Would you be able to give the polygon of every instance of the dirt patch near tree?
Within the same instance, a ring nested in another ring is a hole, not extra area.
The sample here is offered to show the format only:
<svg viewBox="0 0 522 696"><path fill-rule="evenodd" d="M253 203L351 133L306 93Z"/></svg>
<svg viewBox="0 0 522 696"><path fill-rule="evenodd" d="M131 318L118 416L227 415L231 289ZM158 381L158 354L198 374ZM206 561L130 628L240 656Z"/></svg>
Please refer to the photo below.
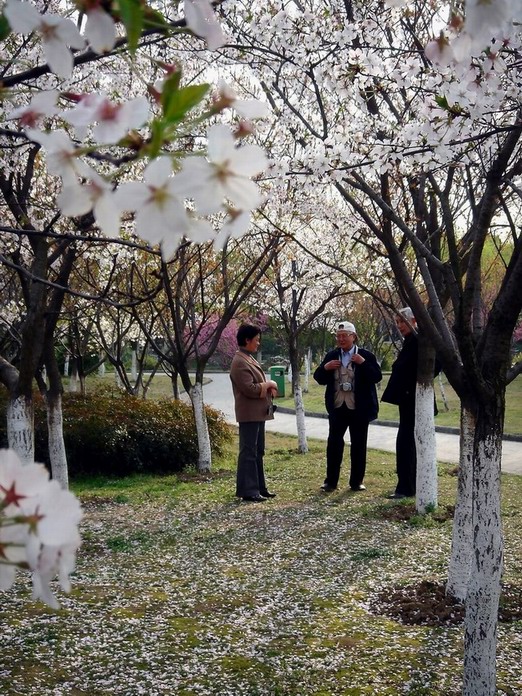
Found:
<svg viewBox="0 0 522 696"><path fill-rule="evenodd" d="M456 625L462 623L465 613L464 605L445 594L445 584L428 581L423 581L418 584L382 589L375 598L371 611L375 614L385 615L407 625ZM502 589L499 610L499 622L509 622L522 620L522 587L505 584Z"/></svg>

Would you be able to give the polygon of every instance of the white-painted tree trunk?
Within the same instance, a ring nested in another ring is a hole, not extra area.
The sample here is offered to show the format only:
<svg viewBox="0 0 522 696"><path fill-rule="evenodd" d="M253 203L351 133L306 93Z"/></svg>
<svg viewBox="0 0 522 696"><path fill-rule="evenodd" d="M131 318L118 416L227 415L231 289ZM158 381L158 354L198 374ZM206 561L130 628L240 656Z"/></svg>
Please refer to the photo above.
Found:
<svg viewBox="0 0 522 696"><path fill-rule="evenodd" d="M78 372L76 368L77 367L74 367L70 376L68 390L71 393L77 393L78 391Z"/></svg>
<svg viewBox="0 0 522 696"><path fill-rule="evenodd" d="M34 462L34 404L23 396L19 396L18 398L10 400L7 407L7 431L8 447L16 452L23 463L29 463Z"/></svg>
<svg viewBox="0 0 522 696"><path fill-rule="evenodd" d="M98 375L101 377L105 376L106 370L105 362L101 362L98 368Z"/></svg>
<svg viewBox="0 0 522 696"><path fill-rule="evenodd" d="M134 383L137 379L137 350L133 347L131 354L131 379L132 379Z"/></svg>
<svg viewBox="0 0 522 696"><path fill-rule="evenodd" d="M306 436L305 413L302 395L302 390L300 386L294 388L294 398L296 419L298 439L298 453L304 454L308 452L308 449Z"/></svg>
<svg viewBox="0 0 522 696"><path fill-rule="evenodd" d="M438 502L438 484L436 454L436 445L434 415L434 392L432 383L428 384L417 383L416 393L415 438L417 456L416 499L416 508L418 512L425 513L428 509L437 507Z"/></svg>
<svg viewBox="0 0 522 696"><path fill-rule="evenodd" d="M473 548L472 565L466 601L465 624L463 696L496 696L496 655L498 610L503 560L503 550L500 505L500 471L502 444L501 432L487 433L488 425L477 421L473 460Z"/></svg>
<svg viewBox="0 0 522 696"><path fill-rule="evenodd" d="M69 364L70 362L69 355L66 355L64 361L64 363L63 376L68 377L69 375Z"/></svg>
<svg viewBox="0 0 522 696"><path fill-rule="evenodd" d="M190 388L190 398L192 403L195 420L198 442L198 462L197 467L199 472L205 473L211 471L211 446L207 420L204 405L202 384L197 383Z"/></svg>
<svg viewBox="0 0 522 696"><path fill-rule="evenodd" d="M471 569L473 549L472 524L472 482L473 448L475 429L475 421L473 415L463 407L461 408L460 450L457 493L453 525L451 555L448 570L448 579L446 589L446 593L462 602L466 599Z"/></svg>
<svg viewBox="0 0 522 696"><path fill-rule="evenodd" d="M304 365L305 371L304 370L303 392L308 394L309 389L309 385L311 370L312 353L310 347L306 352L304 358Z"/></svg>
<svg viewBox="0 0 522 696"><path fill-rule="evenodd" d="M292 368L290 364L288 367L287 378L287 380L291 385L292 381Z"/></svg>
<svg viewBox="0 0 522 696"><path fill-rule="evenodd" d="M63 421L62 400L60 395L57 399L50 400L47 405L48 445L52 476L61 486L63 489L67 490L69 485L68 480L68 470L67 459L63 434Z"/></svg>
<svg viewBox="0 0 522 696"><path fill-rule="evenodd" d="M442 376L443 372L440 372L438 376L439 390L440 388L441 397L443 401L444 405L444 409L446 412L449 411L449 407L443 382Z"/></svg>

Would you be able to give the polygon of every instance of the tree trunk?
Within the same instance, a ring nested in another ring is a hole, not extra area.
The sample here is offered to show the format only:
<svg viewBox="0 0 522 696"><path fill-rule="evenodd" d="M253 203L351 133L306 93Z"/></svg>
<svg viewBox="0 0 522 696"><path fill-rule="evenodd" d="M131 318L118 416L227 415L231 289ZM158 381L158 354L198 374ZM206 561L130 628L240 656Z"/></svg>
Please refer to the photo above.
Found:
<svg viewBox="0 0 522 696"><path fill-rule="evenodd" d="M305 414L302 395L302 391L300 385L296 385L294 388L294 398L296 418L298 439L298 451L300 454L304 454L308 452L307 440L306 437Z"/></svg>
<svg viewBox="0 0 522 696"><path fill-rule="evenodd" d="M449 411L449 407L446 394L445 388L443 382L442 376L443 372L439 372L438 379L439 387L444 406L444 410L447 412Z"/></svg>
<svg viewBox="0 0 522 696"><path fill-rule="evenodd" d="M472 496L473 446L475 430L475 420L472 413L461 406L460 451L460 456L458 476L458 486L453 526L451 555L449 565L446 593L462 602L466 599L471 570L473 545L472 532Z"/></svg>
<svg viewBox="0 0 522 696"><path fill-rule="evenodd" d="M8 447L16 452L23 463L29 463L34 462L34 405L32 400L25 398L23 395L16 398L10 398L7 408L7 431Z"/></svg>
<svg viewBox="0 0 522 696"><path fill-rule="evenodd" d="M63 489L67 490L69 485L68 474L68 466L64 440L63 435L63 421L62 400L61 395L53 397L47 397L46 401L47 413L48 439L48 449L51 467L52 477L60 484Z"/></svg>
<svg viewBox="0 0 522 696"><path fill-rule="evenodd" d="M206 414L204 406L202 385L197 381L190 389L190 398L192 403L195 420L199 451L197 468L199 473L206 473L211 471L211 445Z"/></svg>
<svg viewBox="0 0 522 696"><path fill-rule="evenodd" d="M473 529L473 551L471 573L466 602L463 696L494 696L496 692L496 674L495 670L498 612L503 556L500 504L500 471L502 443L503 411L493 394L487 408L479 407L474 440L472 485L473 495L472 521Z"/></svg>
<svg viewBox="0 0 522 696"><path fill-rule="evenodd" d="M438 487L434 414L434 398L433 379L435 368L435 352L432 345L423 333L419 331L418 338L418 357L415 411L415 439L417 456L416 497L416 508L421 514L436 507L438 502Z"/></svg>
<svg viewBox="0 0 522 696"><path fill-rule="evenodd" d="M416 498L416 508L419 513L424 513L429 509L435 508L438 503L438 489L434 416L434 392L432 383L426 384L418 383L416 388L415 419L415 438L417 457Z"/></svg>
<svg viewBox="0 0 522 696"><path fill-rule="evenodd" d="M309 383L311 371L312 353L310 348L305 352L304 361L304 368L305 366L304 377L303 392L308 394L309 388Z"/></svg>

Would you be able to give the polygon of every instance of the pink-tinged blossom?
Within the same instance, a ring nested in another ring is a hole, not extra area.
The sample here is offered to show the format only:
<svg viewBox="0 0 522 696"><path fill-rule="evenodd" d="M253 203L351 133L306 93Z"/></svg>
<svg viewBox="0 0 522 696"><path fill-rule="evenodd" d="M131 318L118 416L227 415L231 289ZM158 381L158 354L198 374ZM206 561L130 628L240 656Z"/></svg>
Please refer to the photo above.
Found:
<svg viewBox="0 0 522 696"><path fill-rule="evenodd" d="M39 493L46 485L49 477L47 471L43 465L33 463L22 466L18 455L12 450L0 450L0 509L12 514L19 512L23 501Z"/></svg>
<svg viewBox="0 0 522 696"><path fill-rule="evenodd" d="M220 25L216 18L213 8L209 0L185 0L184 5L184 11L187 27L196 35L206 40L209 50L215 50L225 44L225 38Z"/></svg>
<svg viewBox="0 0 522 696"><path fill-rule="evenodd" d="M438 38L431 41L427 44L424 51L427 58L433 63L440 65L450 65L456 60L448 37L441 32Z"/></svg>
<svg viewBox="0 0 522 696"><path fill-rule="evenodd" d="M76 217L86 214L92 210L94 217L102 232L107 236L114 237L119 233L120 223L120 210L116 204L115 194L112 185L86 164L82 163L81 171L82 177L86 182L82 184L72 181L63 186L62 190L57 198L57 204L63 214L69 217Z"/></svg>
<svg viewBox="0 0 522 696"><path fill-rule="evenodd" d="M143 183L135 182L127 182L122 184L115 193L117 204L121 210L136 211L135 220L136 234L153 245L160 244L164 245L166 255L170 254L171 250L176 248L183 237L190 234L191 224L183 203L179 196L172 175L172 168L170 160L166 157L160 157L149 164L145 170Z"/></svg>
<svg viewBox="0 0 522 696"><path fill-rule="evenodd" d="M99 6L87 10L87 21L85 29L85 36L90 46L95 53L100 54L112 51L116 41L116 26L112 17Z"/></svg>
<svg viewBox="0 0 522 696"><path fill-rule="evenodd" d="M61 177L64 183L75 182L80 172L82 165L78 159L77 154L77 148L64 131L43 132L33 129L27 129L26 132L28 138L38 143L46 150L47 156L47 165L49 173Z"/></svg>
<svg viewBox="0 0 522 696"><path fill-rule="evenodd" d="M24 128L34 128L41 119L51 117L57 114L59 110L57 106L58 91L52 90L50 91L38 92L33 96L29 105L18 107L13 110L9 115L9 119L17 119Z"/></svg>
<svg viewBox="0 0 522 696"><path fill-rule="evenodd" d="M199 214L206 215L218 212L227 199L240 210L250 211L259 206L263 199L257 186L249 177L257 175L267 167L267 159L262 149L255 145L236 146L232 132L224 124L216 124L208 130L208 161L202 157L185 158L181 171L176 177L176 184L180 195L193 199Z"/></svg>
<svg viewBox="0 0 522 696"><path fill-rule="evenodd" d="M75 127L78 137L83 139L86 135L90 126L95 123L93 130L93 135L97 142L108 144L118 143L130 130L141 127L149 116L149 105L146 97L141 97L119 104L112 102L103 94L86 94L81 97L77 105L72 109L62 113L63 119Z"/></svg>
<svg viewBox="0 0 522 696"><path fill-rule="evenodd" d="M41 36L45 58L52 72L63 78L69 77L73 69L73 57L70 49L82 49L85 45L85 41L71 20L52 14L41 15L31 3L17 0L8 0L4 10L5 15L13 31L22 34L29 34L36 30Z"/></svg>
<svg viewBox="0 0 522 696"><path fill-rule="evenodd" d="M33 598L41 599L51 606L58 608L58 602L50 590L49 584L57 575L62 588L68 591L70 587L69 576L74 568L76 550L80 543L78 527L82 514L79 502L73 494L61 488L57 481L50 481L48 472L43 465L32 463L24 465L13 450L0 450L0 589L5 590L10 588L14 581L17 568L29 569L33 574Z"/></svg>

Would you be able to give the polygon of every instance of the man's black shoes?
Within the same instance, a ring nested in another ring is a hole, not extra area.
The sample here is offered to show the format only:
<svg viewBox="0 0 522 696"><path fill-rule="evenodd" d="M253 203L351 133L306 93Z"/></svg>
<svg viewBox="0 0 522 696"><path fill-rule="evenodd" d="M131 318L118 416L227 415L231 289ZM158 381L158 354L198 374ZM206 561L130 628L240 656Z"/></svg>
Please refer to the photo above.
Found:
<svg viewBox="0 0 522 696"><path fill-rule="evenodd" d="M275 498L277 494L273 493L272 493L267 490L263 491L261 491L260 495L265 498Z"/></svg>
<svg viewBox="0 0 522 696"><path fill-rule="evenodd" d="M359 484L358 486L352 487L351 488L352 491L355 492L364 491L366 490L366 486L363 484Z"/></svg>
<svg viewBox="0 0 522 696"><path fill-rule="evenodd" d="M264 502L268 499L266 497L259 495L255 495L253 496L246 496L242 498L243 501L257 503Z"/></svg>
<svg viewBox="0 0 522 696"><path fill-rule="evenodd" d="M336 487L333 487L325 483L321 486L321 490L326 493L328 493L332 492L336 490Z"/></svg>

